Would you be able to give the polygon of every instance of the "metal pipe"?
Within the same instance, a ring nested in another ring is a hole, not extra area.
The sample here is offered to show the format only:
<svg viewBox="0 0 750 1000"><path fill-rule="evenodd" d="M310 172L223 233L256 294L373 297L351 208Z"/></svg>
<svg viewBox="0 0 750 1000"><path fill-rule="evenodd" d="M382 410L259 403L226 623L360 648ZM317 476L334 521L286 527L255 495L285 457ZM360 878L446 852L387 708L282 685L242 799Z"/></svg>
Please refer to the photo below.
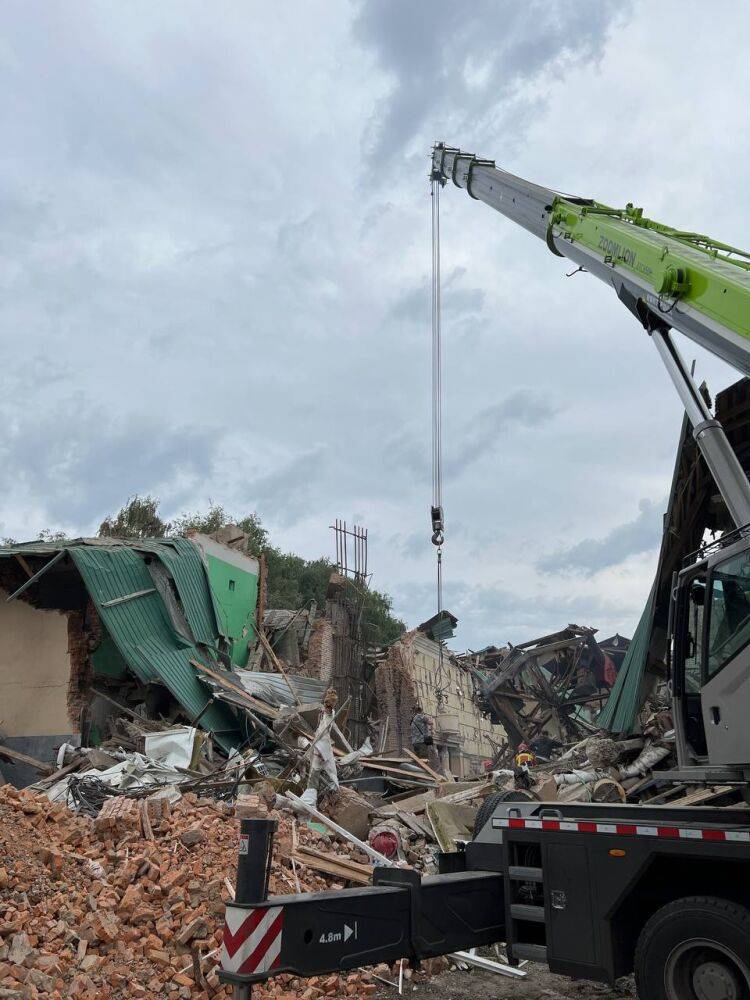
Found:
<svg viewBox="0 0 750 1000"><path fill-rule="evenodd" d="M39 570L22 584L17 590L7 597L6 604L12 601L22 594L28 589L46 572L66 555L66 549L62 549Z"/></svg>
<svg viewBox="0 0 750 1000"><path fill-rule="evenodd" d="M664 330L653 330L652 336L655 346L680 397L693 429L693 436L700 451L719 490L736 527L743 527L750 523L750 483L719 421L713 418L668 332Z"/></svg>

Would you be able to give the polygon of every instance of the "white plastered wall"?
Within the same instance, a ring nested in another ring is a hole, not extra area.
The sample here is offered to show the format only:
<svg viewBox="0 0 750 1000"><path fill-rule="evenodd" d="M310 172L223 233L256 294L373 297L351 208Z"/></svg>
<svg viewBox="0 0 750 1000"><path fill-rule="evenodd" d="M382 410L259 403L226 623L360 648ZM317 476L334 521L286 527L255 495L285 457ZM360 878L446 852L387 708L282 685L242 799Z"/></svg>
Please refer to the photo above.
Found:
<svg viewBox="0 0 750 1000"><path fill-rule="evenodd" d="M7 737L50 736L67 733L72 728L67 713L67 694L70 671L66 615L56 611L39 610L19 600L6 604L6 593L0 589L0 728Z"/></svg>

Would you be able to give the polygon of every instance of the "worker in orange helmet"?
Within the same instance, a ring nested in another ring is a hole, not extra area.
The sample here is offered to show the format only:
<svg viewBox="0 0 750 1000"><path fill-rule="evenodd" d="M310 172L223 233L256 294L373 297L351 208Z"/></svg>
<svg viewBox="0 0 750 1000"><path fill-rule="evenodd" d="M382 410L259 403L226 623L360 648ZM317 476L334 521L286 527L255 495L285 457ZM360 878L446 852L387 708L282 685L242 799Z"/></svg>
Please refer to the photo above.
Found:
<svg viewBox="0 0 750 1000"><path fill-rule="evenodd" d="M514 761L516 767L531 766L536 763L535 757L528 745L524 741L518 745Z"/></svg>

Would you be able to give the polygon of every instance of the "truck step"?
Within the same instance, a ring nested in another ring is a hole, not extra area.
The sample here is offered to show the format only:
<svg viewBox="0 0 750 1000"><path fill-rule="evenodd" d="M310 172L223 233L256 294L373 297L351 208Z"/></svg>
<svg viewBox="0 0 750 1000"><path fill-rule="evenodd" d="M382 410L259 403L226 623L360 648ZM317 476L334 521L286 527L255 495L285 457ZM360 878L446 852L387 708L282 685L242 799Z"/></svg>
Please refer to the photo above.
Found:
<svg viewBox="0 0 750 1000"><path fill-rule="evenodd" d="M545 911L543 906L532 905L528 904L510 904L510 914L513 919L517 920L541 923L545 923Z"/></svg>
<svg viewBox="0 0 750 1000"><path fill-rule="evenodd" d="M518 959L525 959L541 963L547 963L547 949L545 945L531 944L515 943L511 946L514 957Z"/></svg>
<svg viewBox="0 0 750 1000"><path fill-rule="evenodd" d="M543 873L542 869L537 867L517 866L508 866L508 878L515 881L524 881L543 882Z"/></svg>

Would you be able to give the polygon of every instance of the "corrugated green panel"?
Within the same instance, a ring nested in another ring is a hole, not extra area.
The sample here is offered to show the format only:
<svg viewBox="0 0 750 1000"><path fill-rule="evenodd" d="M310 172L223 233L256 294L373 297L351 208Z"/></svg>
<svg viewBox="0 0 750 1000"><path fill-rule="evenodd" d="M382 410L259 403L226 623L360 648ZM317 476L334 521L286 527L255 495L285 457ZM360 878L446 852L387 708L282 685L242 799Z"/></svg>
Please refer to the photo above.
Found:
<svg viewBox="0 0 750 1000"><path fill-rule="evenodd" d="M653 624L655 593L655 584L652 589L630 645L626 654L607 703L597 719L597 724L603 728L617 734L625 734L632 731L641 705L641 690L648 660L649 647Z"/></svg>
<svg viewBox="0 0 750 1000"><path fill-rule="evenodd" d="M172 627L160 596L155 592L107 607L107 602L154 586L141 555L135 549L125 546L107 548L96 546L74 546L69 551L81 574L107 630L130 667L145 682L160 679L193 719L206 705L209 697L189 661L193 658L206 660L197 648L186 643ZM233 715L226 706L214 705L202 716L202 725L216 732L219 743L228 748L240 738Z"/></svg>
<svg viewBox="0 0 750 1000"><path fill-rule="evenodd" d="M206 573L201 554L189 540L184 538L175 538L167 541L149 541L138 543L138 547L150 552L160 559L174 579L189 624L196 640L214 648L217 644L218 632L215 613Z"/></svg>
<svg viewBox="0 0 750 1000"><path fill-rule="evenodd" d="M75 546L68 550L81 574L105 626L129 665L144 682L157 679L157 672L147 659L137 654L137 642L144 634L153 633L161 634L170 633L174 634L160 597L154 590L153 582L143 561L136 551L127 547L107 548ZM150 588L152 593L109 607L102 606L107 602Z"/></svg>
<svg viewBox="0 0 750 1000"><path fill-rule="evenodd" d="M82 544L88 540L80 539L50 542L47 542L38 540L24 543L16 543L5 546L0 546L0 558L13 555L17 553L23 555L51 555L57 553L62 549L74 545Z"/></svg>

